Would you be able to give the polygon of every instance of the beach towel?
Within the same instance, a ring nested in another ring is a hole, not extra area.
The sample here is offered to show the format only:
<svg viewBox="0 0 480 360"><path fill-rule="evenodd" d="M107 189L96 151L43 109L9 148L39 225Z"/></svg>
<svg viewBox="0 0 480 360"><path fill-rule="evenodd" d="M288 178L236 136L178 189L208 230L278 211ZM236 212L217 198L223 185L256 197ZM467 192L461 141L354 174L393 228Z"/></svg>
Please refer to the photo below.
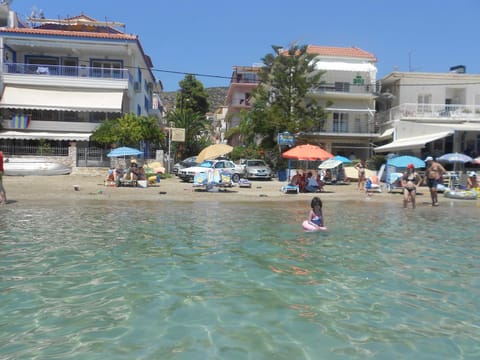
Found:
<svg viewBox="0 0 480 360"><path fill-rule="evenodd" d="M12 118L11 123L11 127L14 129L27 129L30 123L30 115L14 115Z"/></svg>

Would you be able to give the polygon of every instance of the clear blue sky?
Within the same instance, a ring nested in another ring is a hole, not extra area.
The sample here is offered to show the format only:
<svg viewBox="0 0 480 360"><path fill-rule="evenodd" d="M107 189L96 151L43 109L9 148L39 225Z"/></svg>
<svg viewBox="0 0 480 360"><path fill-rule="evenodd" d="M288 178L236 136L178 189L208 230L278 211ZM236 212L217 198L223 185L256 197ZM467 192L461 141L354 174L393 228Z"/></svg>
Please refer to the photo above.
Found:
<svg viewBox="0 0 480 360"><path fill-rule="evenodd" d="M390 1L386 0L346 0L330 1L308 0L244 0L240 1L220 0L140 0L136 1L92 0L77 1L55 0L13 0L11 7L25 19L34 9L43 11L46 18L63 18L83 13L96 19L122 22L126 24L125 32L138 35L146 53L153 59L155 77L163 82L165 91L175 91L184 74L172 74L167 71L198 74L197 78L207 87L228 85L233 65L247 66L261 62L262 57L271 52L271 45L288 46L292 43L347 47L356 46L374 54L377 58L378 79L396 69L400 71L445 72L452 66L465 64L468 73L480 73L479 19L480 15L480 0L439 1L419 0Z"/></svg>

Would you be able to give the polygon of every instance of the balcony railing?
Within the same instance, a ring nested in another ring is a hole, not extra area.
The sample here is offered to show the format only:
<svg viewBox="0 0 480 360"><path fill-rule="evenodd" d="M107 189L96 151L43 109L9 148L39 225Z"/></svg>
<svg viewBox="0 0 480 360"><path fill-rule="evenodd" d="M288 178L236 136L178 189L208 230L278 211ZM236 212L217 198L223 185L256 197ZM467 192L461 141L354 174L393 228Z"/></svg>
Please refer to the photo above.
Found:
<svg viewBox="0 0 480 360"><path fill-rule="evenodd" d="M39 64L8 63L3 63L3 72L10 74L21 74L45 76L51 75L56 76L76 77L117 79L122 80L127 79L131 82L131 75L127 69L101 68L94 67L76 66L51 65Z"/></svg>
<svg viewBox="0 0 480 360"><path fill-rule="evenodd" d="M474 105L427 104L409 103L405 103L386 111L377 113L376 116L376 122L380 124L403 119L414 119L433 120L437 122L456 122L460 121L465 122L480 122L480 106Z"/></svg>
<svg viewBox="0 0 480 360"><path fill-rule="evenodd" d="M340 82L339 83L327 84L323 84L311 90L312 93L326 93L328 92L358 94L372 94L376 92L377 85L371 84L363 85Z"/></svg>

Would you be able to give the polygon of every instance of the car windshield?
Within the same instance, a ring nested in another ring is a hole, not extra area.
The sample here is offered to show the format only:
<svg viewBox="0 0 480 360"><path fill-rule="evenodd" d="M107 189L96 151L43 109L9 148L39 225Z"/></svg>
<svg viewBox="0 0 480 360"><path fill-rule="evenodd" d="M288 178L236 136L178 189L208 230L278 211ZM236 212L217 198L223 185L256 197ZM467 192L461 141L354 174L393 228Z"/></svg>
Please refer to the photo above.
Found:
<svg viewBox="0 0 480 360"><path fill-rule="evenodd" d="M211 168L213 165L213 161L208 161L208 160L203 162L198 166L200 167Z"/></svg>
<svg viewBox="0 0 480 360"><path fill-rule="evenodd" d="M253 160L255 161L249 161L247 162L247 166L265 166L265 163L263 161L257 160Z"/></svg>

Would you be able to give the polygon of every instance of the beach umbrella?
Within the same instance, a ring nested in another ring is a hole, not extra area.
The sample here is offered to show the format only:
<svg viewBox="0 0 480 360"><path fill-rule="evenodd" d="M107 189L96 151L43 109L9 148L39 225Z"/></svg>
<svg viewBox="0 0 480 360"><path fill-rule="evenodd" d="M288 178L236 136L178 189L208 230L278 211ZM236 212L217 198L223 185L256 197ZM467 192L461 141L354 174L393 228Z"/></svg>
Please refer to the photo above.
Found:
<svg viewBox="0 0 480 360"><path fill-rule="evenodd" d="M286 151L282 155L282 157L289 159L303 160L307 160L307 161L311 160L315 161L316 160L324 160L329 159L334 157L332 154L318 146L307 144L303 145L300 145Z"/></svg>
<svg viewBox="0 0 480 360"><path fill-rule="evenodd" d="M476 165L480 164L480 156L475 158L474 158L472 162L474 164L478 164Z"/></svg>
<svg viewBox="0 0 480 360"><path fill-rule="evenodd" d="M196 162L199 163L203 162L205 160L214 159L229 153L232 152L233 148L232 146L225 144L215 144L208 146L205 148L197 155Z"/></svg>
<svg viewBox="0 0 480 360"><path fill-rule="evenodd" d="M339 155L335 155L333 159L338 160L345 164L351 164L352 162L349 158Z"/></svg>
<svg viewBox="0 0 480 360"><path fill-rule="evenodd" d="M468 162L472 162L473 160L474 159L469 156L461 153L448 153L436 158L437 161L442 162L453 163L454 167L453 171L455 172L456 170L457 164L464 164Z"/></svg>
<svg viewBox="0 0 480 360"><path fill-rule="evenodd" d="M317 167L320 169L332 169L337 167L342 164L342 161L334 159L328 159L324 161Z"/></svg>
<svg viewBox="0 0 480 360"><path fill-rule="evenodd" d="M137 149L128 147L120 147L114 149L107 154L107 157L119 157L134 156L138 156L143 154L143 152Z"/></svg>
<svg viewBox="0 0 480 360"><path fill-rule="evenodd" d="M425 161L417 157L406 155L404 156L398 156L387 160L387 165L392 166L398 168L407 168L408 164L412 164L417 168L425 168Z"/></svg>
<svg viewBox="0 0 480 360"><path fill-rule="evenodd" d="M441 162L456 163L463 163L472 162L473 160L470 156L460 153L447 153L437 158L436 160Z"/></svg>

